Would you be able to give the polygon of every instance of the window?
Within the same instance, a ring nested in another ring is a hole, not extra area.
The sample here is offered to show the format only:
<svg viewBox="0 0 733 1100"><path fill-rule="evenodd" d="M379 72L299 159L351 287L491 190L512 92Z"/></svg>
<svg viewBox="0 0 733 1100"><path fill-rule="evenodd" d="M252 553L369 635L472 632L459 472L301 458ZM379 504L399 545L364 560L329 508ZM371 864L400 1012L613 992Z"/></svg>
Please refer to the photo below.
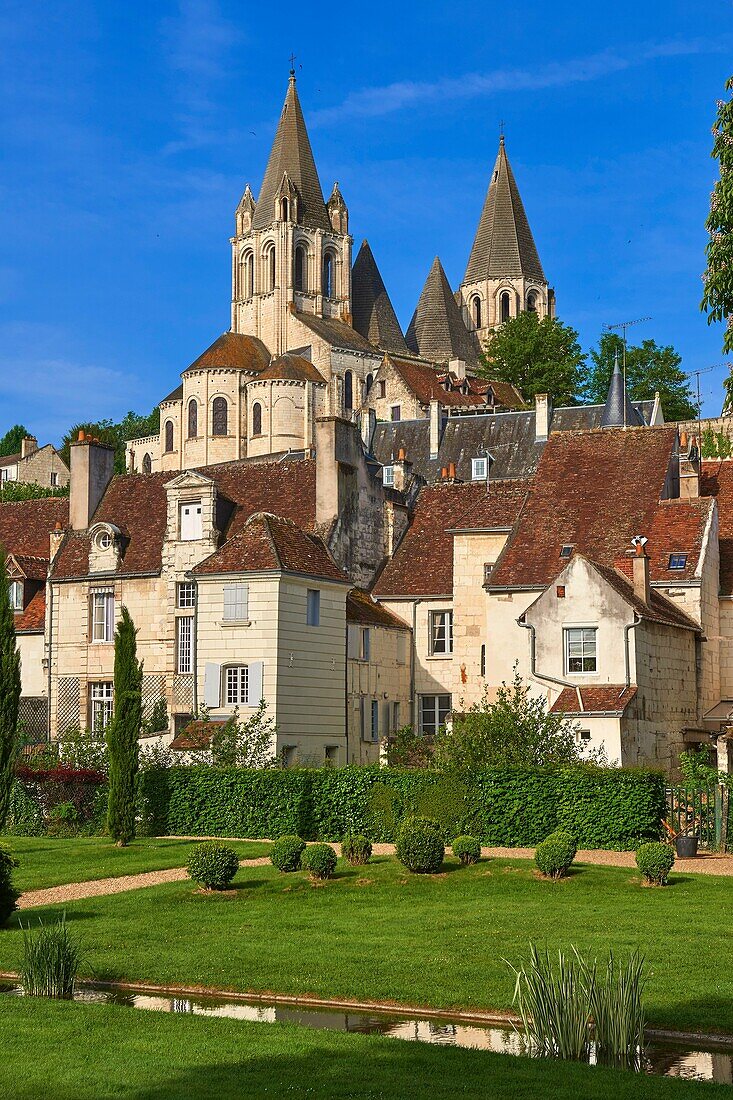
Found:
<svg viewBox="0 0 733 1100"><path fill-rule="evenodd" d="M307 264L307 254L305 246L301 244L296 247L294 258L294 289L297 291L303 291L307 290L306 276Z"/></svg>
<svg viewBox="0 0 733 1100"><path fill-rule="evenodd" d="M143 474L150 474L152 469L152 461L150 453L146 453L143 458L142 465L142 470Z"/></svg>
<svg viewBox="0 0 733 1100"><path fill-rule="evenodd" d="M91 591L91 627L92 643L111 643L114 639L114 593L112 589L99 589Z"/></svg>
<svg viewBox="0 0 733 1100"><path fill-rule="evenodd" d="M272 244L263 251L264 285L266 293L274 291L275 287L276 266L275 261L275 248Z"/></svg>
<svg viewBox="0 0 733 1100"><path fill-rule="evenodd" d="M104 731L112 717L113 709L113 682L97 682L89 685L90 711L90 722L91 728L96 734Z"/></svg>
<svg viewBox="0 0 733 1100"><path fill-rule="evenodd" d="M560 558L564 560L568 560L572 555L574 548L574 544L565 544L561 546L560 554Z"/></svg>
<svg viewBox="0 0 733 1100"><path fill-rule="evenodd" d="M202 538L202 506L201 501L193 501L179 504L179 519L180 541L193 541Z"/></svg>
<svg viewBox="0 0 733 1100"><path fill-rule="evenodd" d="M674 553L669 556L669 564L668 568L671 570L683 570L686 568L687 560L687 553Z"/></svg>
<svg viewBox="0 0 733 1100"><path fill-rule="evenodd" d="M281 208L280 212L281 216L281 220L285 221L289 221L289 202L287 197L283 197L281 200Z"/></svg>
<svg viewBox="0 0 733 1100"><path fill-rule="evenodd" d="M322 291L323 295L330 298L335 296L335 287L334 280L335 266L334 257L331 252L326 252L323 259L323 268Z"/></svg>
<svg viewBox="0 0 733 1100"><path fill-rule="evenodd" d="M253 436L262 435L262 406L259 402L255 402L252 411L252 432Z"/></svg>
<svg viewBox="0 0 733 1100"><path fill-rule="evenodd" d="M392 711L391 730L394 731L400 729L400 706L399 702L394 702L392 705Z"/></svg>
<svg viewBox="0 0 733 1100"><path fill-rule="evenodd" d="M593 673L597 671L597 665L596 628L587 628L569 628L565 629L566 674Z"/></svg>
<svg viewBox="0 0 733 1100"><path fill-rule="evenodd" d="M291 745L287 745L282 748L281 756L283 768L289 768L295 765L297 758L297 746Z"/></svg>
<svg viewBox="0 0 733 1100"><path fill-rule="evenodd" d="M388 486L394 486L394 465L388 465L383 467L382 472L382 477L383 485Z"/></svg>
<svg viewBox="0 0 733 1100"><path fill-rule="evenodd" d="M399 422L401 419L401 405L397 405L391 407L391 420L394 422Z"/></svg>
<svg viewBox="0 0 733 1100"><path fill-rule="evenodd" d="M225 700L228 705L233 705L246 704L248 696L248 666L229 666L225 671Z"/></svg>
<svg viewBox="0 0 733 1100"><path fill-rule="evenodd" d="M243 622L248 620L248 584L231 584L224 586L223 593L224 604L223 609L223 619L230 622L235 621Z"/></svg>
<svg viewBox="0 0 733 1100"><path fill-rule="evenodd" d="M476 295L472 300L472 308L474 327L479 330L482 326L482 316L481 299Z"/></svg>
<svg viewBox="0 0 733 1100"><path fill-rule="evenodd" d="M429 616L430 624L430 655L447 655L452 653L453 643L452 633L453 615L452 611L431 611Z"/></svg>
<svg viewBox="0 0 733 1100"><path fill-rule="evenodd" d="M51 487L58 487L58 473L53 470L50 474L50 483Z"/></svg>
<svg viewBox="0 0 733 1100"><path fill-rule="evenodd" d="M193 672L192 661L192 632L193 616L179 616L176 621L177 640L176 638L176 672L181 675L189 675Z"/></svg>
<svg viewBox="0 0 733 1100"><path fill-rule="evenodd" d="M334 767L338 765L339 755L339 747L331 745L325 747L324 761L327 766L332 766Z"/></svg>
<svg viewBox="0 0 733 1100"><path fill-rule="evenodd" d="M352 372L347 370L344 375L344 408L346 412L350 412L353 408L353 376Z"/></svg>
<svg viewBox="0 0 733 1100"><path fill-rule="evenodd" d="M11 581L9 585L9 591L10 605L14 611L21 611L23 608L23 582L15 580L17 581Z"/></svg>
<svg viewBox="0 0 733 1100"><path fill-rule="evenodd" d="M576 728L574 732L576 746L583 749L591 739L591 730Z"/></svg>
<svg viewBox="0 0 733 1100"><path fill-rule="evenodd" d="M365 661L370 661L370 628L362 628L360 638L359 659Z"/></svg>
<svg viewBox="0 0 733 1100"><path fill-rule="evenodd" d="M252 252L248 252L245 256L242 262L242 272L241 291L243 299L249 299L253 296L254 290L254 256Z"/></svg>
<svg viewBox="0 0 733 1100"><path fill-rule="evenodd" d="M188 438L196 438L198 433L197 425L198 415L198 402L194 399L190 399L188 406Z"/></svg>
<svg viewBox="0 0 733 1100"><path fill-rule="evenodd" d="M196 585L192 582L182 582L177 584L177 607L183 609L195 607L196 601Z"/></svg>
<svg viewBox="0 0 733 1100"><path fill-rule="evenodd" d="M378 394L379 398L386 398L386 380L380 380L378 383Z"/></svg>
<svg viewBox="0 0 733 1100"><path fill-rule="evenodd" d="M530 292L527 297L527 310L531 312L537 312L537 296L535 292Z"/></svg>
<svg viewBox="0 0 733 1100"><path fill-rule="evenodd" d="M172 452L174 447L173 440L173 422L169 420L165 424L164 435L165 433L165 452L168 453Z"/></svg>
<svg viewBox="0 0 733 1100"><path fill-rule="evenodd" d="M370 728L371 740L374 744L379 741L379 704L377 700L371 700L371 719Z"/></svg>
<svg viewBox="0 0 733 1100"><path fill-rule="evenodd" d="M488 461L486 457L476 457L472 459L472 480L478 481L482 480L486 480L488 472Z"/></svg>
<svg viewBox="0 0 733 1100"><path fill-rule="evenodd" d="M113 538L109 531L103 530L96 537L95 541L98 548L103 551L106 551L110 549L113 543Z"/></svg>
<svg viewBox="0 0 733 1100"><path fill-rule="evenodd" d="M370 373L368 373L365 380L365 388L364 393L366 397L369 393L373 384L373 375Z"/></svg>
<svg viewBox="0 0 733 1100"><path fill-rule="evenodd" d="M420 697L420 733L426 736L435 736L440 728L445 725L451 710L451 697L448 693L444 695L424 695Z"/></svg>
<svg viewBox="0 0 733 1100"><path fill-rule="evenodd" d="M316 627L320 625L320 591L307 589L307 626Z"/></svg>
<svg viewBox="0 0 733 1100"><path fill-rule="evenodd" d="M500 295L499 306L500 322L503 323L510 319L510 294L506 291Z"/></svg>
<svg viewBox="0 0 733 1100"><path fill-rule="evenodd" d="M482 644L480 648L480 676L485 679L486 673L486 645Z"/></svg>
<svg viewBox="0 0 733 1100"><path fill-rule="evenodd" d="M212 403L212 436L226 436L228 429L228 407L227 400L223 397L215 397Z"/></svg>

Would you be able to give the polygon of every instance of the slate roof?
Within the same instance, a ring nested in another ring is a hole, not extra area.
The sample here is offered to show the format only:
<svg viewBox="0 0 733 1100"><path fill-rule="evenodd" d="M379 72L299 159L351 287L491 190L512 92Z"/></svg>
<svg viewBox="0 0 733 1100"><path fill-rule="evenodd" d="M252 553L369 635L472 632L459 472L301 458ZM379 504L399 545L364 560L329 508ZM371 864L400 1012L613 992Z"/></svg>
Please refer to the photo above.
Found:
<svg viewBox="0 0 733 1100"><path fill-rule="evenodd" d="M641 418L633 406L628 396L619 364L618 355L616 355L608 392L601 416L601 426L605 428L610 427L623 427L641 424Z"/></svg>
<svg viewBox="0 0 733 1100"><path fill-rule="evenodd" d="M558 713L572 715L615 714L622 715L637 694L637 685L628 686L615 684L591 685L580 685L576 688L567 687L562 690L550 709L551 713Z"/></svg>
<svg viewBox="0 0 733 1100"><path fill-rule="evenodd" d="M298 381L304 382L308 381L325 384L325 380L323 376L311 362L303 357L290 353L284 353L272 362L254 381L275 380Z"/></svg>
<svg viewBox="0 0 733 1100"><path fill-rule="evenodd" d="M176 402L182 400L183 394L183 385L179 383L179 386L175 389L159 403L163 404L171 402Z"/></svg>
<svg viewBox="0 0 733 1100"><path fill-rule="evenodd" d="M503 135L500 145L463 282L467 284L494 278L523 276L545 282L545 276L515 179L506 152Z"/></svg>
<svg viewBox="0 0 733 1100"><path fill-rule="evenodd" d="M261 340L253 336L227 331L218 337L186 370L217 368L233 368L256 373L260 372L268 366L271 358L269 351Z"/></svg>
<svg viewBox="0 0 733 1100"><path fill-rule="evenodd" d="M48 559L50 548L50 534L58 522L64 527L68 524L69 500L65 498L47 498L15 502L0 502L0 543L9 555Z"/></svg>
<svg viewBox="0 0 733 1100"><path fill-rule="evenodd" d="M353 327L373 345L385 351L407 354L408 350L402 331L369 244L364 240L352 268L352 305Z"/></svg>
<svg viewBox="0 0 733 1100"><path fill-rule="evenodd" d="M486 400L490 389L493 393L495 402L502 407L511 409L520 408L524 403L522 397L512 384L470 376L463 380L453 373L416 359L389 355L386 360L421 404L426 406L436 398L447 408L484 408L492 402ZM445 388L448 380L451 388ZM468 393L461 392L464 387Z"/></svg>
<svg viewBox="0 0 733 1100"><path fill-rule="evenodd" d="M285 173L297 189L300 201L299 224L331 232L331 227L296 87L295 76L291 73L288 89L256 205L252 226L253 230L263 229L274 221L274 203Z"/></svg>
<svg viewBox="0 0 733 1100"><path fill-rule="evenodd" d="M710 460L702 462L701 481L701 493L716 499L717 503L719 524L720 572L720 595L733 596L733 460L727 460Z"/></svg>
<svg viewBox="0 0 733 1100"><path fill-rule="evenodd" d="M408 347L416 354L435 363L446 363L452 359L460 359L474 367L479 361L480 349L476 335L467 329L439 258L436 256L423 288L405 338Z"/></svg>
<svg viewBox="0 0 733 1100"><path fill-rule="evenodd" d="M303 530L290 520L264 512L258 512L248 517L239 533L227 539L222 547L195 567L192 572L201 575L227 573L256 572L272 570L304 574L319 578L347 582L347 577L337 565L319 537Z"/></svg>
<svg viewBox="0 0 733 1100"><path fill-rule="evenodd" d="M375 601L366 590L354 588L347 595L346 610L346 616L347 622L365 625L371 625L409 630L409 625L387 608Z"/></svg>
<svg viewBox="0 0 733 1100"><path fill-rule="evenodd" d="M322 318L303 312L295 312L296 319L333 347L357 351L370 352L374 355L378 356L378 351L366 338L345 322L335 318Z"/></svg>

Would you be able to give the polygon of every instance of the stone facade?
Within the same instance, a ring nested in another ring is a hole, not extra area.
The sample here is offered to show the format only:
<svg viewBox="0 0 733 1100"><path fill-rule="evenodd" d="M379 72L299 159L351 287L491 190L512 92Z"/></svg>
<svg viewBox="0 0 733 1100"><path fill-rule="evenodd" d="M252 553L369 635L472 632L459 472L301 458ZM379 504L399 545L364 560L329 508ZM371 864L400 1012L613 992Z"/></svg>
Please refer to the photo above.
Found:
<svg viewBox="0 0 733 1100"><path fill-rule="evenodd" d="M69 469L53 446L49 444L39 448L34 437L27 437L22 440L21 451L17 454L0 458L0 483L7 481L40 486L46 488L56 488L68 486L69 481Z"/></svg>

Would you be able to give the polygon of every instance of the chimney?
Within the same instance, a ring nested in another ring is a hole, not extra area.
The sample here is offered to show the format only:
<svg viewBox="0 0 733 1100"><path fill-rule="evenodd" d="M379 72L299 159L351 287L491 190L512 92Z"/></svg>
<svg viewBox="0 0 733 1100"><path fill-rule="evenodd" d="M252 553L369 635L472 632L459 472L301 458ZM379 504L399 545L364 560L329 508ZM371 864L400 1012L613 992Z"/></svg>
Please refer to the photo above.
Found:
<svg viewBox="0 0 733 1100"><path fill-rule="evenodd" d="M394 480L393 483L394 488L403 492L406 490L412 464L406 460L406 453L404 448L399 448L397 459L393 463Z"/></svg>
<svg viewBox="0 0 733 1100"><path fill-rule="evenodd" d="M52 563L59 549L64 536L64 531L60 522L57 521L54 528L50 533L50 546L49 559Z"/></svg>
<svg viewBox="0 0 733 1100"><path fill-rule="evenodd" d="M548 394L535 394L535 433L536 441L544 441L548 439L552 414L552 404Z"/></svg>
<svg viewBox="0 0 733 1100"><path fill-rule="evenodd" d="M25 436L21 442L21 459L24 459L37 450L38 450L37 438L30 436Z"/></svg>
<svg viewBox="0 0 733 1100"><path fill-rule="evenodd" d="M460 359L453 359L448 362L448 369L450 373L454 375L460 380L464 380L466 377L467 369L467 365L465 361Z"/></svg>
<svg viewBox="0 0 733 1100"><path fill-rule="evenodd" d="M645 546L641 543L637 543L636 550L633 560L633 586L635 595L647 606L649 605L650 586L649 569L649 559L646 553Z"/></svg>
<svg viewBox="0 0 733 1100"><path fill-rule="evenodd" d="M69 519L72 530L86 530L105 492L114 472L114 447L103 443L80 431L78 440L71 445Z"/></svg>
<svg viewBox="0 0 733 1100"><path fill-rule="evenodd" d="M443 431L442 404L435 399L430 401L430 458L435 459L439 452Z"/></svg>
<svg viewBox="0 0 733 1100"><path fill-rule="evenodd" d="M680 486L679 495L681 500L697 499L700 495L700 455L695 435L689 438L684 430L680 435L679 450L679 478Z"/></svg>

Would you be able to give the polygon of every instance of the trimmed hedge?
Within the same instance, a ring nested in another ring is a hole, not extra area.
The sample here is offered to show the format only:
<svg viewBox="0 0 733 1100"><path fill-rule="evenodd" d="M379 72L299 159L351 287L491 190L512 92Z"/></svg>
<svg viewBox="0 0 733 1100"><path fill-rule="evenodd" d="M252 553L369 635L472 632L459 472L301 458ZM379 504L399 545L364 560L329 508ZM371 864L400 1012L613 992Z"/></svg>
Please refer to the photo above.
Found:
<svg viewBox="0 0 733 1100"><path fill-rule="evenodd" d="M510 767L487 769L469 779L431 771L366 767L248 770L191 766L148 770L140 774L140 802L144 829L151 834L231 836L271 838L293 833L309 840L339 841L346 833L361 833L373 842L393 842L400 825L407 817L420 816L436 821L448 842L461 833L476 837L482 845L534 847L557 828L573 833L579 847L633 850L646 840L659 840L666 811L664 774L656 771L585 767Z"/></svg>
<svg viewBox="0 0 733 1100"><path fill-rule="evenodd" d="M195 846L191 852L187 869L190 878L202 886L215 891L225 890L231 882L239 868L239 860L236 852L230 847L215 841L207 841Z"/></svg>

